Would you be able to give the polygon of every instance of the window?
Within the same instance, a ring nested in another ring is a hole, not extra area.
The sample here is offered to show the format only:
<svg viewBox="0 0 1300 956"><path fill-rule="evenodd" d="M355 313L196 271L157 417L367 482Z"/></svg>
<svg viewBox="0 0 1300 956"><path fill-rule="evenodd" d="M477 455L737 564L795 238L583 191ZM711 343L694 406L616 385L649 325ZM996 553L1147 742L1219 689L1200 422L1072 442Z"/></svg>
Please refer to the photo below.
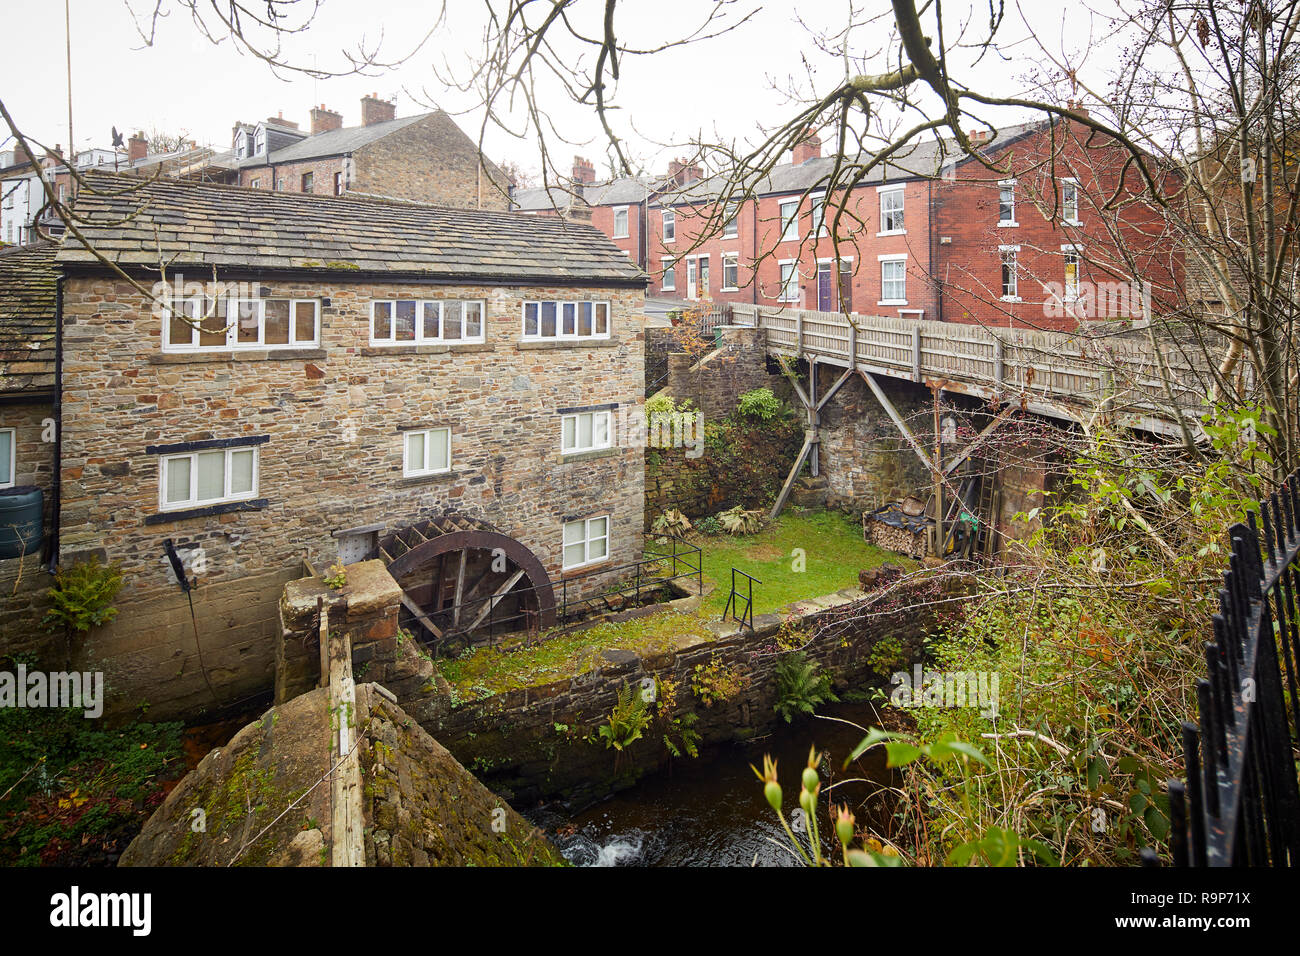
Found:
<svg viewBox="0 0 1300 956"><path fill-rule="evenodd" d="M342 196L344 191L343 172L334 172L334 196Z"/></svg>
<svg viewBox="0 0 1300 956"><path fill-rule="evenodd" d="M265 130L259 127L256 131L254 142L254 155L260 155L265 152L266 146L266 137Z"/></svg>
<svg viewBox="0 0 1300 956"><path fill-rule="evenodd" d="M608 554L608 532L609 520L608 516L603 516L566 522L563 527L563 566L565 570L606 560Z"/></svg>
<svg viewBox="0 0 1300 956"><path fill-rule="evenodd" d="M724 223L722 234L722 238L737 238L739 234L738 219L738 211L733 206L729 211L728 217Z"/></svg>
<svg viewBox="0 0 1300 956"><path fill-rule="evenodd" d="M738 254L728 254L724 253L722 257L722 291L735 291L739 288L738 277L738 264L739 258Z"/></svg>
<svg viewBox="0 0 1300 956"><path fill-rule="evenodd" d="M675 291L675 260L668 258L663 258L661 261L662 270L661 291Z"/></svg>
<svg viewBox="0 0 1300 956"><path fill-rule="evenodd" d="M250 188L257 189L261 188L261 178L253 178L250 183Z"/></svg>
<svg viewBox="0 0 1300 956"><path fill-rule="evenodd" d="M1018 246L1001 246L1000 250L1001 256L1001 280L1002 290L1001 297L1003 301L1019 301L1018 290Z"/></svg>
<svg viewBox="0 0 1300 956"><path fill-rule="evenodd" d="M295 299L244 299L192 296L173 303L164 319L163 336L163 351L181 351L301 348L318 344L319 301Z"/></svg>
<svg viewBox="0 0 1300 956"><path fill-rule="evenodd" d="M404 432L403 476L410 477L437 474L449 472L451 465L451 428L436 428Z"/></svg>
<svg viewBox="0 0 1300 956"><path fill-rule="evenodd" d="M276 191L285 191L285 180L282 176L276 180L276 185L275 187Z"/></svg>
<svg viewBox="0 0 1300 956"><path fill-rule="evenodd" d="M301 175L301 192L306 193L312 193L314 184L314 176L313 172L308 172Z"/></svg>
<svg viewBox="0 0 1300 956"><path fill-rule="evenodd" d="M904 190L902 186L880 189L880 235L903 233L905 229L904 222Z"/></svg>
<svg viewBox="0 0 1300 956"><path fill-rule="evenodd" d="M375 345L422 344L456 342L485 342L484 324L485 302L470 300L377 300L372 302L370 344Z"/></svg>
<svg viewBox="0 0 1300 956"><path fill-rule="evenodd" d="M1071 301L1078 299L1080 286L1080 246L1063 246L1062 250L1064 262L1064 300Z"/></svg>
<svg viewBox="0 0 1300 956"><path fill-rule="evenodd" d="M798 226L798 215L799 199L783 201L779 204L780 219L782 232L780 241L794 241L799 239Z"/></svg>
<svg viewBox="0 0 1300 956"><path fill-rule="evenodd" d="M613 212L614 219L613 238L627 238L629 235L628 207L625 206L621 207L616 207Z"/></svg>
<svg viewBox="0 0 1300 956"><path fill-rule="evenodd" d="M0 488L7 488L13 486L16 480L16 430L12 428L0 429Z"/></svg>
<svg viewBox="0 0 1300 956"><path fill-rule="evenodd" d="M825 210L825 193L811 196L811 227L813 236L821 236L826 235Z"/></svg>
<svg viewBox="0 0 1300 956"><path fill-rule="evenodd" d="M662 234L663 242L668 243L675 241L675 211L667 209L662 211Z"/></svg>
<svg viewBox="0 0 1300 956"><path fill-rule="evenodd" d="M1015 180L1006 180L999 183L999 215L998 226L1017 226L1015 219Z"/></svg>
<svg viewBox="0 0 1300 956"><path fill-rule="evenodd" d="M571 454L611 447L611 412L607 410L574 413L562 416L562 454Z"/></svg>
<svg viewBox="0 0 1300 956"><path fill-rule="evenodd" d="M531 301L523 305L523 336L524 340L555 339L610 338L609 302L584 302Z"/></svg>
<svg viewBox="0 0 1300 956"><path fill-rule="evenodd" d="M880 259L881 267L881 282L882 292L880 305L905 305L907 301L905 284L906 278L906 256L883 257L883 255Z"/></svg>
<svg viewBox="0 0 1300 956"><path fill-rule="evenodd" d="M1061 186L1061 214L1064 224L1079 225L1079 196L1077 179L1063 179Z"/></svg>
<svg viewBox="0 0 1300 956"><path fill-rule="evenodd" d="M798 262L793 260L779 262L781 286L777 297L779 301L788 302L799 302L799 285Z"/></svg>
<svg viewBox="0 0 1300 956"><path fill-rule="evenodd" d="M160 462L160 510L173 511L252 498L256 496L258 483L258 449L254 447L234 447L163 456Z"/></svg>

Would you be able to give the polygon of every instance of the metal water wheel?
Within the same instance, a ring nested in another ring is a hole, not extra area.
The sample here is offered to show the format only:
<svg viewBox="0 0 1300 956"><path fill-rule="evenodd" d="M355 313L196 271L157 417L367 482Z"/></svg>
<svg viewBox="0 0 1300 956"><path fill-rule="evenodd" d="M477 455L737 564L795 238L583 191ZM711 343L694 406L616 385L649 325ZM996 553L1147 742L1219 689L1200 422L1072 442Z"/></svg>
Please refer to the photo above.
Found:
<svg viewBox="0 0 1300 956"><path fill-rule="evenodd" d="M543 565L527 547L483 521L449 512L397 530L380 539L377 554L403 591L401 625L432 646L437 654L447 656L505 633L532 632L555 624L555 601L550 579Z"/></svg>

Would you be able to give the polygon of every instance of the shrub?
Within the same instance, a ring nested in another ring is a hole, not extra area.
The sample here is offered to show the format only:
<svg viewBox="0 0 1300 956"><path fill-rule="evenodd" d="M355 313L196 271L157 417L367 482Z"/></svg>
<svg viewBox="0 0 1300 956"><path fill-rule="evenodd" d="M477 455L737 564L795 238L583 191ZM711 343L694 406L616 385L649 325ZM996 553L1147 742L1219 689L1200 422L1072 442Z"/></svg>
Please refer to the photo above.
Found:
<svg viewBox="0 0 1300 956"><path fill-rule="evenodd" d="M757 509L753 510L747 510L738 505L720 513L716 516L719 523L726 532L733 535L745 535L758 533L762 526L762 511Z"/></svg>
<svg viewBox="0 0 1300 956"><path fill-rule="evenodd" d="M666 534L681 537L688 533L692 527L691 521L678 509L668 509L652 522L652 531L658 534Z"/></svg>
<svg viewBox="0 0 1300 956"><path fill-rule="evenodd" d="M63 630L70 635L87 633L91 628L112 621L118 610L111 604L124 583L119 563L101 565L95 557L86 562L77 562L60 569L56 575L56 583L47 593L52 606L42 622L49 631Z"/></svg>
<svg viewBox="0 0 1300 956"><path fill-rule="evenodd" d="M800 651L795 651L779 657L774 670L778 699L773 709L790 724L796 715L812 715L818 705L839 701L831 689L829 675L820 672L820 665Z"/></svg>
<svg viewBox="0 0 1300 956"><path fill-rule="evenodd" d="M695 530L706 535L712 535L720 533L722 529L721 524L715 516L707 516L695 522Z"/></svg>
<svg viewBox="0 0 1300 956"><path fill-rule="evenodd" d="M782 416L784 409L782 402L776 397L770 388L762 387L745 392L740 398L738 408L740 415L746 418L767 422L772 421Z"/></svg>
<svg viewBox="0 0 1300 956"><path fill-rule="evenodd" d="M708 664L697 664L694 669L694 676L692 680L692 691L708 708L717 703L725 702L740 693L749 683L749 679L736 664L728 664L715 654Z"/></svg>

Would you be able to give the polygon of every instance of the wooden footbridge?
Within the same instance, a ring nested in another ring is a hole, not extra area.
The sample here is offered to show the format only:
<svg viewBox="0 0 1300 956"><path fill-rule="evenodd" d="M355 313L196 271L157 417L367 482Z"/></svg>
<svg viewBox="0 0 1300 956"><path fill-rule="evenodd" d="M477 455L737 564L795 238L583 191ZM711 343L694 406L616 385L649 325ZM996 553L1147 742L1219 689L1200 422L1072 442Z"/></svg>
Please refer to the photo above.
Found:
<svg viewBox="0 0 1300 956"><path fill-rule="evenodd" d="M1075 333L1015 329L869 315L732 305L731 324L763 331L767 352L775 357L808 361L811 371L806 386L786 370L809 421L804 446L771 513L779 514L806 460L817 476L820 412L851 376L861 377L933 477L940 502L948 479L1010 413L1021 410L1089 428L1098 420L1159 435L1196 439L1212 377L1210 369L1172 346L1157 349L1148 327L1112 321ZM904 380L989 401L1002 409L988 426L954 458L946 460L941 444L926 448L910 430L882 388L880 378ZM843 369L829 389L819 395L817 369L820 365Z"/></svg>

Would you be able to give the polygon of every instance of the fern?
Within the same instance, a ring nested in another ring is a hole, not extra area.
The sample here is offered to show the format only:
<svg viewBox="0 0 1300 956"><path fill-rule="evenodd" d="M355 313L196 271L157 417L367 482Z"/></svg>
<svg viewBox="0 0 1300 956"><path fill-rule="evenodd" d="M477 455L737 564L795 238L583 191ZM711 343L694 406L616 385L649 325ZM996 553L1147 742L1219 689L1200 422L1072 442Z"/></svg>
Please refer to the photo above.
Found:
<svg viewBox="0 0 1300 956"><path fill-rule="evenodd" d="M820 665L801 652L795 651L778 658L774 672L777 690L777 701L773 709L790 724L796 716L813 714L818 705L840 700L831 689L829 676L820 672Z"/></svg>
<svg viewBox="0 0 1300 956"><path fill-rule="evenodd" d="M101 565L95 557L89 561L74 563L57 571L55 585L47 593L51 606L42 623L47 630L54 631L62 630L69 635L87 633L91 628L111 621L118 613L112 602L123 585L123 576L119 564Z"/></svg>
<svg viewBox="0 0 1300 956"><path fill-rule="evenodd" d="M625 683L619 693L617 701L608 718L608 723L601 725L598 729L599 736L605 740L607 749L611 748L621 752L642 736L650 721L647 703L636 687Z"/></svg>

